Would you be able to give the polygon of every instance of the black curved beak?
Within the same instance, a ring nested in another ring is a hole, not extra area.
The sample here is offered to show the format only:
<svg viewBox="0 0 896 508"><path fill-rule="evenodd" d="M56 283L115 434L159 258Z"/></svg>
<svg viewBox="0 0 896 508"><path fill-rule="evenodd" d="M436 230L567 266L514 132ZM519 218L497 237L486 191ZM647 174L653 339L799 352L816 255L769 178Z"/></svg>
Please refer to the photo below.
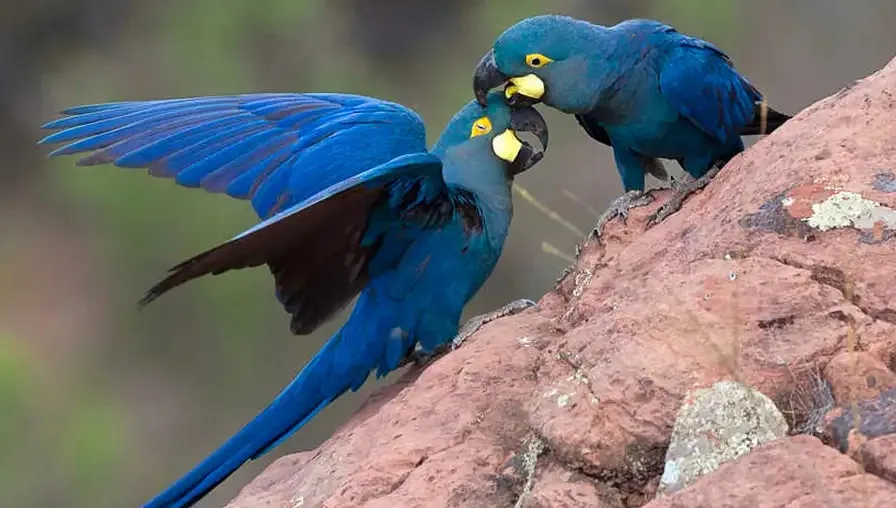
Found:
<svg viewBox="0 0 896 508"><path fill-rule="evenodd" d="M535 135L542 147L534 147L526 141L521 139L522 147L514 160L510 165L510 176L515 176L529 169L538 163L543 158L548 146L549 135L546 122L540 113L535 108L528 107L511 110L511 129L517 133L527 132Z"/></svg>
<svg viewBox="0 0 896 508"><path fill-rule="evenodd" d="M495 60L494 49L490 49L482 58L478 64L474 72L473 83L474 93L478 103L484 108L487 104L487 96L490 90L501 85L505 85L505 90L513 84L509 82L510 77L501 72L498 68ZM507 96L506 101L510 107L523 108L532 106L542 101L517 93L513 93Z"/></svg>
<svg viewBox="0 0 896 508"><path fill-rule="evenodd" d="M490 49L482 58L478 64L474 72L473 81L474 94L478 102L482 107L486 107L487 103L487 96L490 90L507 82L509 78L499 70L495 61L494 53L494 49Z"/></svg>

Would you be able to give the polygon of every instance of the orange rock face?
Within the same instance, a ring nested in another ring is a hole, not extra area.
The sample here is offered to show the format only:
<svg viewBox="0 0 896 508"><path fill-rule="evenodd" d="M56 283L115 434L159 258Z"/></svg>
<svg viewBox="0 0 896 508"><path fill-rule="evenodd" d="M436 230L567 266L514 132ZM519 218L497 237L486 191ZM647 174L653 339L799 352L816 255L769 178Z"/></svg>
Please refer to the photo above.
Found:
<svg viewBox="0 0 896 508"><path fill-rule="evenodd" d="M844 507L896 506L896 446L891 435L870 435L847 455L811 436L787 437L768 442L672 494L654 499L676 416L688 392L730 378L763 392L787 416L792 430L815 431L826 411L842 405L829 419L894 387L896 360L896 59L883 70L811 106L727 165L707 188L688 199L681 211L645 232L643 222L669 193L660 191L653 206L633 210L626 225L611 221L600 240L586 240L575 266L537 308L486 325L458 349L421 370L410 370L397 384L381 391L319 449L281 458L242 491L229 507L597 507L601 508Z"/></svg>

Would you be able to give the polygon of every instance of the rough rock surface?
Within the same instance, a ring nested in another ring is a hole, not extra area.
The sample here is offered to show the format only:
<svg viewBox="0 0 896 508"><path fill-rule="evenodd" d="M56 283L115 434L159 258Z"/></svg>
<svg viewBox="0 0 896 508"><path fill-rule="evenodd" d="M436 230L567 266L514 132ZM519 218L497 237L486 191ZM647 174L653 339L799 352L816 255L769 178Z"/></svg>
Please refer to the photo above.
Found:
<svg viewBox="0 0 896 508"><path fill-rule="evenodd" d="M823 438L833 446L842 452L851 454L858 453L862 445L869 439L896 433L896 388L882 392L879 396L872 399L858 401L836 408L826 415L820 433Z"/></svg>
<svg viewBox="0 0 896 508"><path fill-rule="evenodd" d="M786 436L789 424L773 402L763 394L737 382L726 380L715 383L711 388L697 390L687 396L675 422L658 491L658 496L676 492L690 485L702 476L715 470L721 465L736 459L762 444Z"/></svg>
<svg viewBox="0 0 896 508"><path fill-rule="evenodd" d="M832 384L832 394L836 403L843 405L876 398L885 390L896 388L896 374L892 371L878 358L871 354L864 352L845 352L837 355L828 363L824 375Z"/></svg>
<svg viewBox="0 0 896 508"><path fill-rule="evenodd" d="M692 487L648 503L644 508L728 508L739 507L772 508L884 507L891 506L896 498L896 485L872 474L865 473L860 465L849 458L826 446L814 437L797 436L768 443L737 460L724 465L714 472L698 480Z"/></svg>
<svg viewBox="0 0 896 508"><path fill-rule="evenodd" d="M599 242L593 238L583 244L578 260L553 291L541 298L540 308L488 324L461 347L422 370L410 370L397 385L384 389L318 449L281 458L245 488L229 507L502 507L565 506L736 507L885 506L896 498L894 484L872 474L862 474L859 463L812 437L787 438L768 443L672 495L653 501L677 412L687 392L731 378L762 392L778 405L797 429L819 411L817 393L843 384L836 369L825 370L832 358L852 349L869 354L892 371L896 365L896 225L892 211L896 208L896 59L884 69L815 104L729 163L706 189L688 199L683 208L660 225L645 231L643 222L669 192L659 192L654 205L633 211L626 225L611 221ZM892 442L867 450L875 463L892 472Z"/></svg>
<svg viewBox="0 0 896 508"><path fill-rule="evenodd" d="M859 454L859 458L866 471L881 477L892 482L896 483L896 434L892 434L872 439L864 444Z"/></svg>

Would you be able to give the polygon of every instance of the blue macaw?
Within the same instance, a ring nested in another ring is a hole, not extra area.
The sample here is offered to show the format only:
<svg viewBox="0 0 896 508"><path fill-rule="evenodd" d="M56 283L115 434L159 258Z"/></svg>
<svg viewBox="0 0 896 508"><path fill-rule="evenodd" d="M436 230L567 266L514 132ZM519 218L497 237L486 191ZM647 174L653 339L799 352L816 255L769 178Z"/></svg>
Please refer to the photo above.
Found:
<svg viewBox="0 0 896 508"><path fill-rule="evenodd" d="M474 95L484 104L488 90L506 83L505 92L510 104L527 106L540 102L574 116L592 138L613 148L615 160L626 194L614 202L595 228L598 233L605 222L620 214L624 220L630 208L647 204L653 199L643 193L647 172L663 180L669 178L659 158L676 159L690 177L686 186L676 182L677 194L648 222L657 223L679 208L686 195L704 186L726 162L745 149L741 136L770 133L791 117L769 107L760 92L734 68L728 56L709 42L679 33L670 26L654 20L633 19L608 27L565 16L544 15L524 19L503 32L478 64L473 78Z"/></svg>
<svg viewBox="0 0 896 508"><path fill-rule="evenodd" d="M278 445L344 392L359 389L374 368L379 378L407 363L409 357L439 354L457 336L462 309L490 275L502 251L512 216L511 186L514 176L538 163L547 147L547 126L534 108L511 109L499 91L487 96L485 109L472 100L454 116L431 151L426 149L424 124L416 113L400 105L362 96L329 94L259 94L90 105L66 109L67 116L44 125L58 131L40 142L67 144L52 155L93 152L78 162L82 165L112 163L120 167L149 168L149 174L173 178L179 184L250 200L261 222L237 236L170 269L169 275L147 292L143 304L188 281L204 275L266 264L275 277L277 298L291 315L292 333L308 334L360 293L350 317L271 404L217 450L145 506L150 508L191 506L241 466ZM518 133L533 132L543 146L539 148L519 139ZM506 314L526 308L511 304Z"/></svg>

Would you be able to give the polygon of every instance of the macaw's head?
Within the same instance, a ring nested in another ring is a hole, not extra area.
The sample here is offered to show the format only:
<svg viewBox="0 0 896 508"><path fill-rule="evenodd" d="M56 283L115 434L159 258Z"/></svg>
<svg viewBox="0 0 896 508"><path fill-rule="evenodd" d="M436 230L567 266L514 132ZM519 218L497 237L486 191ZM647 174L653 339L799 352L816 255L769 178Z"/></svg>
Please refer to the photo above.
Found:
<svg viewBox="0 0 896 508"><path fill-rule="evenodd" d="M596 102L599 91L589 73L596 65L588 58L599 53L604 42L600 38L602 27L570 17L557 15L544 15L525 19L510 27L497 38L492 49L484 55L474 72L474 92L478 101L483 104L486 96L492 88L507 84L504 91L507 101L514 106L529 106L541 101L566 113L584 113L591 110Z"/></svg>
<svg viewBox="0 0 896 508"><path fill-rule="evenodd" d="M445 165L444 174L449 183L469 183L470 178L512 180L514 176L531 168L542 159L548 143L548 131L545 119L532 107L512 107L506 103L502 91L493 91L484 97L484 107L476 101L469 102L449 122L432 151L442 159ZM532 133L541 146L534 146L521 137L525 133ZM491 167L500 170L491 172Z"/></svg>

